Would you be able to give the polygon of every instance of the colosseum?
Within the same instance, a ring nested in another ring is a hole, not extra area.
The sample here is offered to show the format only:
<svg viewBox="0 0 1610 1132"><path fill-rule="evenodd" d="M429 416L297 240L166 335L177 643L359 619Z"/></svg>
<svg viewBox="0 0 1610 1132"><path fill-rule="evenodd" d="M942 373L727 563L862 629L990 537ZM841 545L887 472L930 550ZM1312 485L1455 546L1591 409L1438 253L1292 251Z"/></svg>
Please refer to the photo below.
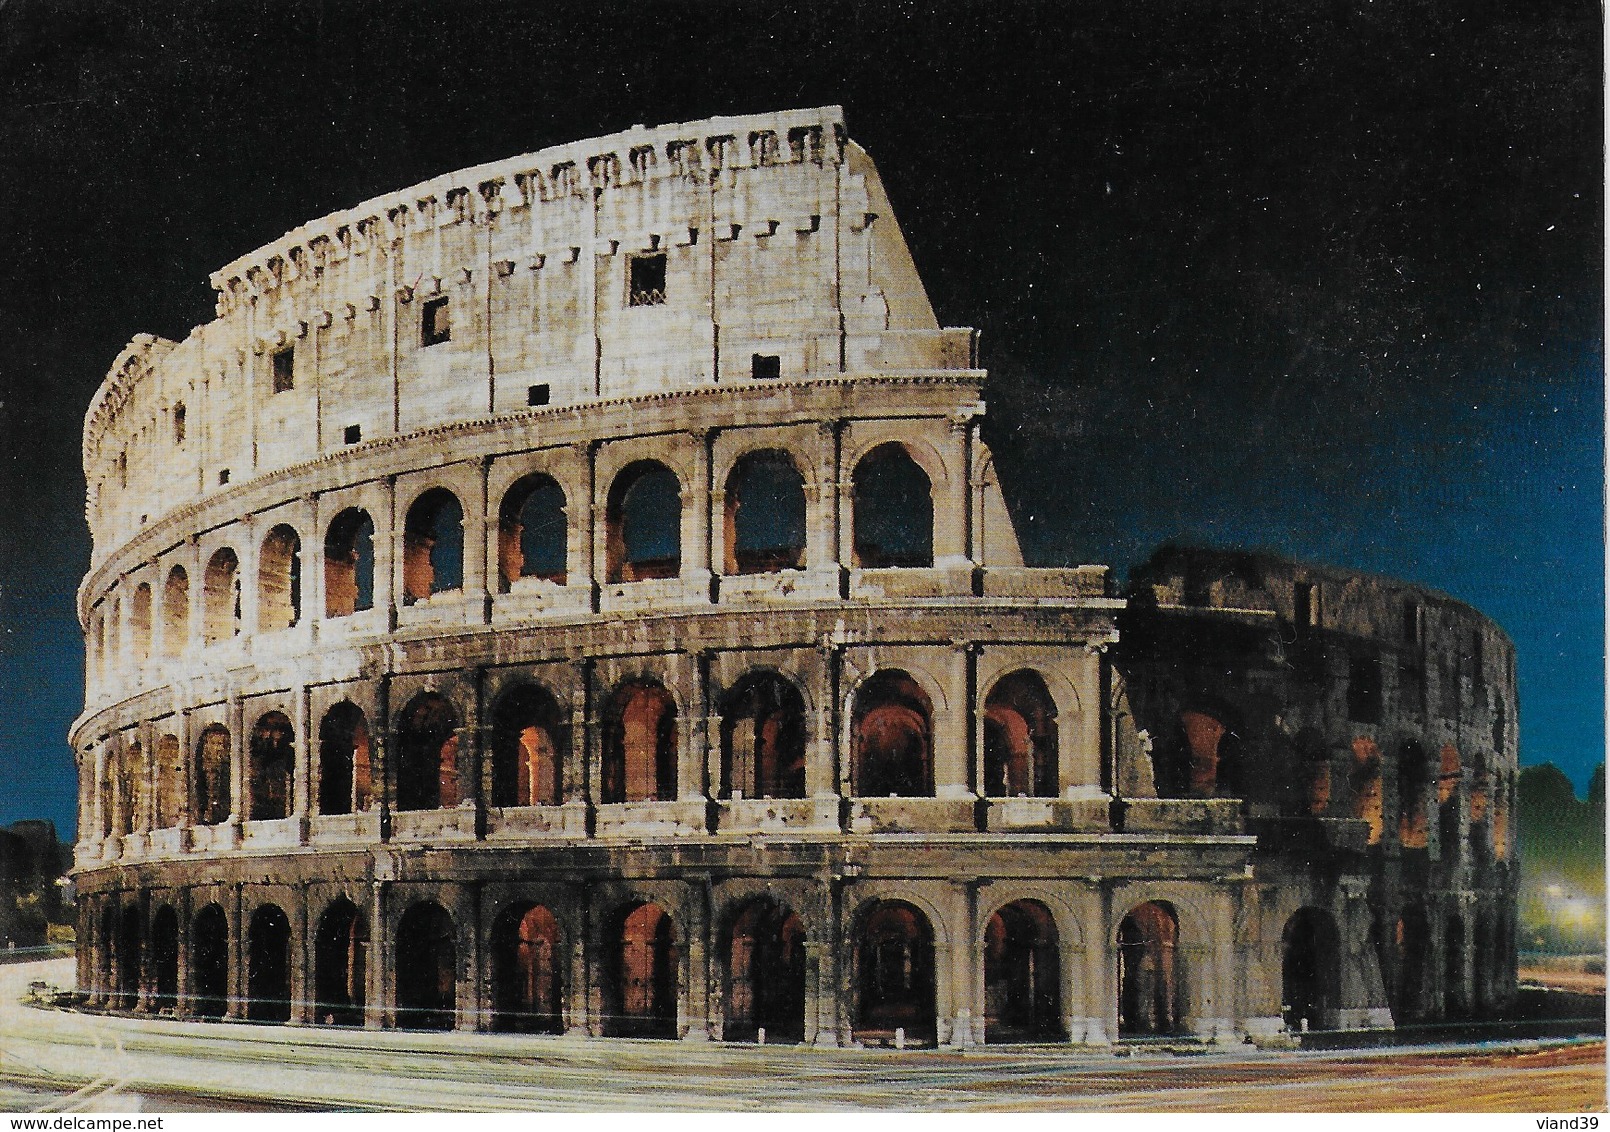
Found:
<svg viewBox="0 0 1610 1132"><path fill-rule="evenodd" d="M83 451L94 552L78 601L87 641L86 709L70 732L80 777L78 985L90 1008L194 1019L823 1045L1286 1040L1300 1030L1391 1026L1496 1011L1513 992L1514 654L1504 634L1469 607L1414 586L1266 557L1168 549L1137 571L1127 599L1102 566L1025 566L987 446L976 331L939 326L873 163L827 108L631 130L457 172L310 222L215 272L216 316L179 343L141 334L117 358L86 416Z"/></svg>

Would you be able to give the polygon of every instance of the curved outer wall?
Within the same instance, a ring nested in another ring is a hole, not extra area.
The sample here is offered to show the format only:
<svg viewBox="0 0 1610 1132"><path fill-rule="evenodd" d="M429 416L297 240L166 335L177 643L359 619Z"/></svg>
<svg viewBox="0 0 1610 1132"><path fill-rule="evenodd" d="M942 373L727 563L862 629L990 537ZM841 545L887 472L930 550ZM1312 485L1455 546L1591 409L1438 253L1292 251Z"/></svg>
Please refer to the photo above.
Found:
<svg viewBox="0 0 1610 1132"><path fill-rule="evenodd" d="M175 1015L738 1040L889 1041L1065 1040L1100 1044L1127 1033L1266 1034L1281 1029L1281 916L1310 901L1349 925L1353 906L1256 842L1234 797L1162 797L1109 654L1121 609L1102 568L1026 569L978 427L983 413L973 331L938 326L872 163L829 108L628 131L450 175L310 223L214 274L218 316L179 344L140 335L118 358L86 417L84 452L94 556L78 598L88 643L86 707L70 736L79 765L80 986L95 1006ZM1361 968L1338 982L1326 1008L1351 1025L1386 1016L1380 977Z"/></svg>

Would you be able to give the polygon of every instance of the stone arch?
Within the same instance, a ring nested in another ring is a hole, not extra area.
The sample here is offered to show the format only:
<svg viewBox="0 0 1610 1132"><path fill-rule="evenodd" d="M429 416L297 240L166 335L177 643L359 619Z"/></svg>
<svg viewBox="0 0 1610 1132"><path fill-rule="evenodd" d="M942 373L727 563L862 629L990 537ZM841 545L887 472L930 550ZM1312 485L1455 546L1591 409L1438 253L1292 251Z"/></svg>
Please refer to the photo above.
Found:
<svg viewBox="0 0 1610 1132"><path fill-rule="evenodd" d="M139 826L145 798L146 761L142 744L136 740L125 743L120 753L118 764L116 809L117 815L115 832L122 835L132 834Z"/></svg>
<svg viewBox="0 0 1610 1132"><path fill-rule="evenodd" d="M463 586L464 514L458 497L447 488L433 487L421 493L407 510L403 535L403 602L408 605L427 599L435 594L460 590Z"/></svg>
<svg viewBox="0 0 1610 1132"><path fill-rule="evenodd" d="M259 717L251 733L248 750L247 787L251 821L284 819L290 815L292 799L292 784L295 761L294 730L288 717L280 711L269 711Z"/></svg>
<svg viewBox="0 0 1610 1132"><path fill-rule="evenodd" d="M367 920L359 908L344 896L332 901L320 916L314 937L314 1021L321 1024L355 1026L363 1025L366 1001L367 955L369 944Z"/></svg>
<svg viewBox="0 0 1610 1132"><path fill-rule="evenodd" d="M183 821L184 796L183 753L179 737L169 732L158 737L154 745L153 756L155 761L156 781L154 816L156 829L177 828Z"/></svg>
<svg viewBox="0 0 1610 1132"><path fill-rule="evenodd" d="M675 799L677 786L677 709L674 699L662 684L644 677L623 681L606 706L603 723L602 800L607 803Z"/></svg>
<svg viewBox="0 0 1610 1132"><path fill-rule="evenodd" d="M857 1040L876 1042L895 1041L902 1030L907 1041L930 1043L936 1039L937 984L933 925L921 909L904 900L878 898L867 902L857 912L853 934L852 969L853 1020L852 1031Z"/></svg>
<svg viewBox="0 0 1610 1132"><path fill-rule="evenodd" d="M368 511L353 506L342 511L334 518L327 529L324 548L325 618L336 618L371 609L374 602L374 523Z"/></svg>
<svg viewBox="0 0 1610 1132"><path fill-rule="evenodd" d="M289 628L297 624L301 617L302 579L301 540L294 528L287 524L278 524L269 531L259 550L258 573L258 632L271 632Z"/></svg>
<svg viewBox="0 0 1610 1132"><path fill-rule="evenodd" d="M527 475L511 486L505 495L499 511L498 551L500 592L509 592L514 582L524 576L564 584L567 579L567 541L568 537L567 502L563 487L550 475L538 472Z"/></svg>
<svg viewBox="0 0 1610 1132"><path fill-rule="evenodd" d="M678 577L681 572L681 481L673 470L657 460L639 460L627 465L616 476L608 492L606 510L606 581L613 583Z"/></svg>
<svg viewBox="0 0 1610 1132"><path fill-rule="evenodd" d="M1172 729L1157 740L1152 753L1154 779L1159 797L1174 798L1237 796L1241 791L1241 714L1227 703L1213 696L1193 696L1186 700L1172 722Z"/></svg>
<svg viewBox="0 0 1610 1132"><path fill-rule="evenodd" d="M1172 903L1153 899L1134 906L1119 923L1115 941L1118 966L1118 1031L1121 1036L1165 1035L1177 1032L1185 1014L1179 950L1180 924Z"/></svg>
<svg viewBox="0 0 1610 1132"><path fill-rule="evenodd" d="M798 1042L804 1040L806 991L806 932L802 921L792 909L768 896L752 897L736 905L726 917L718 944L722 973L723 1040L734 1041Z"/></svg>
<svg viewBox="0 0 1610 1132"><path fill-rule="evenodd" d="M195 820L200 825L217 825L227 820L233 808L230 762L231 737L227 727L215 723L203 729L196 743L194 784L196 809Z"/></svg>
<svg viewBox="0 0 1610 1132"><path fill-rule="evenodd" d="M459 716L449 701L439 693L425 692L414 697L400 715L397 730L396 800L398 810L423 810L454 807L459 803L458 738Z"/></svg>
<svg viewBox="0 0 1610 1132"><path fill-rule="evenodd" d="M171 905L164 904L152 915L150 953L151 979L153 986L150 1008L152 1012L171 1014L176 1011L178 1000L179 970L179 927L177 913Z"/></svg>
<svg viewBox="0 0 1610 1132"><path fill-rule="evenodd" d="M217 549L210 558L203 575L203 643L210 645L233 638L240 632L239 560L232 548L225 546Z"/></svg>
<svg viewBox="0 0 1610 1132"><path fill-rule="evenodd" d="M898 796L932 796L934 789L933 715L932 702L924 690L906 671L891 668L878 670L856 688L851 715L852 794L865 797Z"/></svg>
<svg viewBox="0 0 1610 1132"><path fill-rule="evenodd" d="M150 584L142 581L135 587L130 606L130 626L133 660L137 663L149 660L151 655L153 616L153 598Z"/></svg>
<svg viewBox="0 0 1610 1132"><path fill-rule="evenodd" d="M217 903L211 903L199 910L193 919L190 937L191 1012L201 1017L223 1017L228 1004L229 929L226 913Z"/></svg>
<svg viewBox="0 0 1610 1132"><path fill-rule="evenodd" d="M445 1030L453 1028L456 1019L458 952L454 923L450 914L434 901L424 900L411 905L400 918L395 936L396 1020L397 1027L408 1029Z"/></svg>
<svg viewBox="0 0 1610 1132"><path fill-rule="evenodd" d="M985 700L984 723L984 781L986 795L1000 797L1024 796L1055 797L1059 789L1057 708L1043 677L1033 669L1023 668L997 679Z"/></svg>
<svg viewBox="0 0 1610 1132"><path fill-rule="evenodd" d="M133 1011L138 1005L144 955L144 936L142 918L138 906L132 904L122 907L116 918L113 953L115 977L113 1006L118 1010Z"/></svg>
<svg viewBox="0 0 1610 1132"><path fill-rule="evenodd" d="M1427 790L1431 781L1431 762L1425 748L1416 740L1408 739L1400 747L1397 761L1398 835L1402 847L1408 849L1425 849L1428 844Z"/></svg>
<svg viewBox="0 0 1610 1132"><path fill-rule="evenodd" d="M678 955L675 925L671 915L655 902L636 902L616 910L607 921L604 985L604 1029L607 1036L670 1038L677 1037Z"/></svg>
<svg viewBox="0 0 1610 1132"><path fill-rule="evenodd" d="M724 573L732 575L798 570L805 568L807 513L805 479L792 456L780 448L761 448L743 453L734 463L725 481L723 537Z"/></svg>
<svg viewBox="0 0 1610 1132"><path fill-rule="evenodd" d="M1062 1013L1062 964L1060 942L1054 916L1046 905L1036 900L1018 899L999 907L986 922L983 943L985 1006L985 1033L987 1042L1036 1042L1066 1039Z"/></svg>
<svg viewBox="0 0 1610 1132"><path fill-rule="evenodd" d="M162 606L162 651L164 656L177 657L182 655L188 644L190 617L188 575L183 566L175 565L170 570L164 583Z"/></svg>
<svg viewBox="0 0 1610 1132"><path fill-rule="evenodd" d="M545 905L519 901L503 910L493 923L490 942L491 950L493 1005L493 1030L556 1034L564 1031L564 982L562 938L558 920Z"/></svg>
<svg viewBox="0 0 1610 1132"><path fill-rule="evenodd" d="M319 813L327 815L361 812L369 809L373 801L372 762L372 742L364 711L349 701L343 701L329 708L319 726Z"/></svg>
<svg viewBox="0 0 1610 1132"><path fill-rule="evenodd" d="M289 1021L291 1014L291 930L287 915L275 904L265 902L252 913L247 936L247 991L246 1016L249 1020L281 1023Z"/></svg>
<svg viewBox="0 0 1610 1132"><path fill-rule="evenodd" d="M807 729L804 700L797 686L773 670L756 670L744 675L721 700L722 797L805 798Z"/></svg>
<svg viewBox="0 0 1610 1132"><path fill-rule="evenodd" d="M559 805L563 800L563 769L569 754L568 715L547 689L533 683L518 683L500 695L492 714L491 755L491 805L499 806Z"/></svg>
<svg viewBox="0 0 1610 1132"><path fill-rule="evenodd" d="M934 560L933 481L905 444L893 440L871 449L857 461L852 477L853 520L853 564L858 568L931 567Z"/></svg>
<svg viewBox="0 0 1610 1132"><path fill-rule="evenodd" d="M1287 1029L1298 1032L1335 1028L1340 1004L1340 936L1333 916L1323 908L1308 906L1299 909L1287 920L1282 936L1282 1014Z"/></svg>

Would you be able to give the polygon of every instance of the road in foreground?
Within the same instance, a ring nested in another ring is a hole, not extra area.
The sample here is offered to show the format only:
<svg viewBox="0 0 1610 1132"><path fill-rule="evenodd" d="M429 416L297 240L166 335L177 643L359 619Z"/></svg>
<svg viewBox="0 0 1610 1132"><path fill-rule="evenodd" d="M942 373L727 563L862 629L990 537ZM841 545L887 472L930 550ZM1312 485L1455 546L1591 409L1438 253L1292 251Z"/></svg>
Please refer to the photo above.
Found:
<svg viewBox="0 0 1610 1132"><path fill-rule="evenodd" d="M446 1111L728 1110L765 1112L858 1109L969 1111L1603 1111L1606 1099L1605 1042L1519 1043L1337 1053L1216 1052L1186 1056L1130 1049L1127 1056L1020 1047L966 1052L803 1049L618 1040L588 1041L514 1036L371 1032L111 1018L25 1008L17 1002L30 980L71 981L71 960L0 969L0 1068L13 1085L44 1084L50 1094L0 1093L0 1107L164 1111L209 1106L232 1110L292 1105L339 1110Z"/></svg>

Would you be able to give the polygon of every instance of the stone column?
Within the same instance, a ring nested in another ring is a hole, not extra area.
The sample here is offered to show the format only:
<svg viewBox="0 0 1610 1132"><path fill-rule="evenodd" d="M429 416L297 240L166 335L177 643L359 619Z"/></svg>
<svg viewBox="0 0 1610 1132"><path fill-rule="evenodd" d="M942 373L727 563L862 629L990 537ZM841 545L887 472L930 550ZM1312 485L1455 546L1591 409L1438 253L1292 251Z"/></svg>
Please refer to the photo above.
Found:
<svg viewBox="0 0 1610 1132"><path fill-rule="evenodd" d="M226 982L226 1006L224 1018L228 1020L239 1020L246 1016L245 1004L248 991L245 966L245 943L246 927L242 919L244 912L243 885L238 882L231 886L227 900L230 907L227 914L228 926L228 968Z"/></svg>
<svg viewBox="0 0 1610 1132"><path fill-rule="evenodd" d="M390 1026L395 1022L394 1005L391 1000L391 976L394 960L392 953L391 932L387 920L388 907L386 882L378 877L371 882L371 896L369 912L369 948L366 958L364 1028L372 1029Z"/></svg>
<svg viewBox="0 0 1610 1132"><path fill-rule="evenodd" d="M1090 646L1069 655L1070 670L1068 676L1079 698L1077 714L1061 713L1058 722L1059 753L1058 785L1060 794L1065 797L1104 795L1102 787L1102 727L1104 714L1102 666L1105 662L1102 646Z"/></svg>
<svg viewBox="0 0 1610 1132"><path fill-rule="evenodd" d="M684 1041L701 1042L710 1040L710 1023L711 997L710 992L711 908L710 879L708 875L689 875L685 886L687 914L684 918L687 934L686 946L680 949L685 957L683 961L683 993L679 995L679 1032Z"/></svg>
<svg viewBox="0 0 1610 1132"><path fill-rule="evenodd" d="M944 693L948 706L942 718L935 720L934 781L936 796L943 798L970 798L975 796L969 782L969 726L974 695L972 685L974 666L971 644L959 641L951 646L945 678Z"/></svg>
<svg viewBox="0 0 1610 1132"><path fill-rule="evenodd" d="M586 886L580 882L569 885L569 895L572 911L569 935L569 1006L565 1034L570 1037L584 1037L597 1034L596 1013L592 1008L592 986L589 969L589 961L594 940Z"/></svg>
<svg viewBox="0 0 1610 1132"><path fill-rule="evenodd" d="M297 886L287 911L290 929L289 984L291 1007L288 1025L299 1026L315 1023L313 998L312 949L309 945L312 932L306 883Z"/></svg>
<svg viewBox="0 0 1610 1132"><path fill-rule="evenodd" d="M241 838L241 828L248 812L245 789L246 773L246 755L248 738L246 734L244 706L238 692L231 692L226 703L226 717L230 738L230 784L231 800L230 811L225 823L227 830L226 839L230 845L238 845Z"/></svg>
<svg viewBox="0 0 1610 1132"><path fill-rule="evenodd" d="M971 878L952 878L952 905L958 913L952 921L961 925L965 936L954 941L951 983L952 1019L950 1045L960 1050L984 1042L986 1018L982 955L979 942L982 938L982 926L979 922L979 900L978 881Z"/></svg>
<svg viewBox="0 0 1610 1132"><path fill-rule="evenodd" d="M701 594L708 601L711 590L712 569L711 556L712 524L711 513L711 444L714 432L697 430L690 433L693 449L690 476L690 496L683 501L681 520L682 547L682 576L688 586L690 595Z"/></svg>
<svg viewBox="0 0 1610 1132"><path fill-rule="evenodd" d="M174 1016L177 1021L193 1016L194 989L192 973L194 958L193 953L192 924L194 912L192 890L185 888L178 891L175 901L175 910L177 918L177 942L178 966Z"/></svg>
<svg viewBox="0 0 1610 1132"><path fill-rule="evenodd" d="M312 740L313 725L308 685L298 682L292 690L291 708L294 715L294 752L291 815L295 821L298 844L306 844L309 836L309 813L311 809L312 764L313 752L316 748Z"/></svg>

